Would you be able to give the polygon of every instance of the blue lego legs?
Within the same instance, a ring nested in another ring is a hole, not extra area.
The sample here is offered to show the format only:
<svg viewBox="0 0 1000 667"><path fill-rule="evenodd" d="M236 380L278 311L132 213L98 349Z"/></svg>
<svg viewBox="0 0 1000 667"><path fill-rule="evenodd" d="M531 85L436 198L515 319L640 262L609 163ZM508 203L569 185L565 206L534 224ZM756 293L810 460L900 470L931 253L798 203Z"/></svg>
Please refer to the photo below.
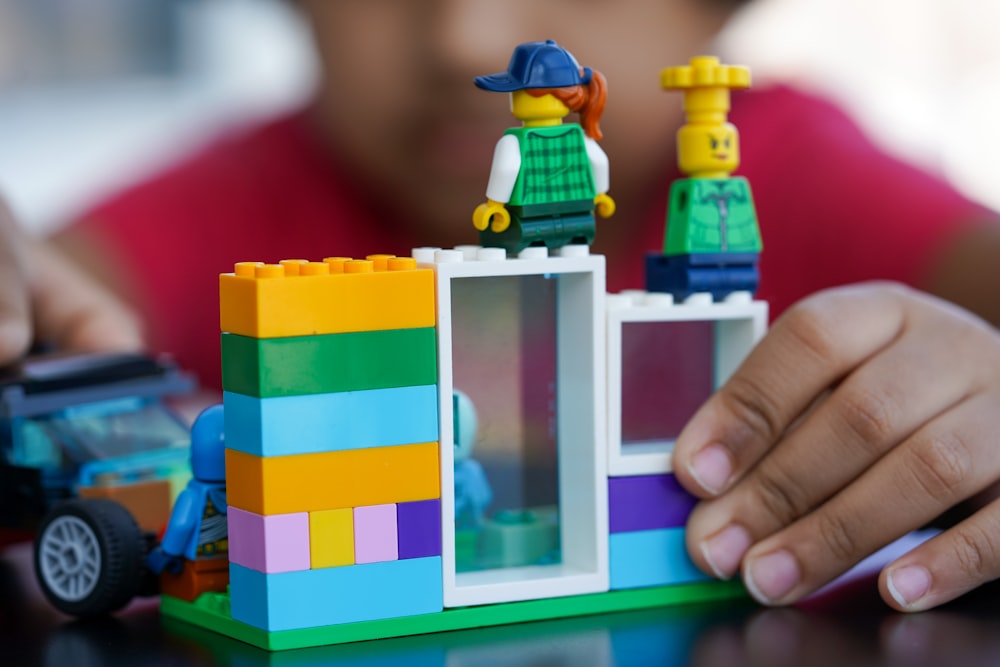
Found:
<svg viewBox="0 0 1000 667"><path fill-rule="evenodd" d="M713 300L722 300L730 293L740 291L756 292L759 280L759 274L757 266L758 253L714 253L675 255L669 256L650 252L646 257L646 290L650 292L671 293L676 301L682 301L692 294L700 292L712 293Z"/></svg>

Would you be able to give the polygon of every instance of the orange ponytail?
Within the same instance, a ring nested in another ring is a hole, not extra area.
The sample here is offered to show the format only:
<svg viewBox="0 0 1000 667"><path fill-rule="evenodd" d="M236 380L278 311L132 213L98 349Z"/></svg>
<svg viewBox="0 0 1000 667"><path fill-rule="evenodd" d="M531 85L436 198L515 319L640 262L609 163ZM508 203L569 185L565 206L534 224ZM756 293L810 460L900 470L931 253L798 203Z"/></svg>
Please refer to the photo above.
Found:
<svg viewBox="0 0 1000 667"><path fill-rule="evenodd" d="M558 99L573 111L580 114L581 124L586 135L598 141L602 139L603 135L599 126L599 122L605 108L607 96L607 85L606 78L598 71L592 70L591 81L586 88L581 85L559 88L526 89L528 93L539 98L549 93Z"/></svg>

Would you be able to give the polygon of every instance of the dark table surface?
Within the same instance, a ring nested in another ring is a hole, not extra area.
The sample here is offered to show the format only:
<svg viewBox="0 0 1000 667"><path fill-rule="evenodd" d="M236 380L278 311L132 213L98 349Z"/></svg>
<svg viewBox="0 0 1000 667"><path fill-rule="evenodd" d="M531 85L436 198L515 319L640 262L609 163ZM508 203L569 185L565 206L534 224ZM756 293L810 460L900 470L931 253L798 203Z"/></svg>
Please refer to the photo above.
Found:
<svg viewBox="0 0 1000 667"><path fill-rule="evenodd" d="M0 553L0 666L41 665L57 667L223 665L234 667L329 665L447 667L514 665L586 667L592 665L720 665L725 667L803 665L1000 665L1000 584L990 585L936 611L911 616L894 613L879 600L872 567L846 579L822 595L791 609L765 609L748 600L639 611L285 652L273 654L181 623L163 624L155 600L138 601L115 617L95 622L75 622L54 611L41 596L31 571L29 545L17 545Z"/></svg>

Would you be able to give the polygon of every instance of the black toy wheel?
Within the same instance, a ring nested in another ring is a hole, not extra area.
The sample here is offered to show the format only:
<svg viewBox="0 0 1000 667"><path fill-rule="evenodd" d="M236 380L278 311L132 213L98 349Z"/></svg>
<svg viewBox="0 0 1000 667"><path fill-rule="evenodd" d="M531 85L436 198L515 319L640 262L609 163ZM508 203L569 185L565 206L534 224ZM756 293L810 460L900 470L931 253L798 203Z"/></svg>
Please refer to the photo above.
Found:
<svg viewBox="0 0 1000 667"><path fill-rule="evenodd" d="M144 564L144 539L133 517L125 508L116 502L104 499L75 499L58 504L43 520L35 542L34 564L37 578L46 597L59 611L76 616L90 616L108 613L124 607L141 589Z"/></svg>

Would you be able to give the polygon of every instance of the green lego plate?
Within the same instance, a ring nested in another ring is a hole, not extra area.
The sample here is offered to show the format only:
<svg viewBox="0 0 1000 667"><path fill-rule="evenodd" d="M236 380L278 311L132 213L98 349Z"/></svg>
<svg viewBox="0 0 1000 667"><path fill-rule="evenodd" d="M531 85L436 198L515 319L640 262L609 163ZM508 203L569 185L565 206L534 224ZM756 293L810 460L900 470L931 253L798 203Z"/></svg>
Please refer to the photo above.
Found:
<svg viewBox="0 0 1000 667"><path fill-rule="evenodd" d="M729 599L747 596L741 581L699 583L627 590L472 607L447 609L438 613L302 629L268 632L232 619L229 609L229 596L225 593L206 593L193 603L168 596L162 596L161 615L174 620L202 627L267 650L278 651L466 629L663 606Z"/></svg>

